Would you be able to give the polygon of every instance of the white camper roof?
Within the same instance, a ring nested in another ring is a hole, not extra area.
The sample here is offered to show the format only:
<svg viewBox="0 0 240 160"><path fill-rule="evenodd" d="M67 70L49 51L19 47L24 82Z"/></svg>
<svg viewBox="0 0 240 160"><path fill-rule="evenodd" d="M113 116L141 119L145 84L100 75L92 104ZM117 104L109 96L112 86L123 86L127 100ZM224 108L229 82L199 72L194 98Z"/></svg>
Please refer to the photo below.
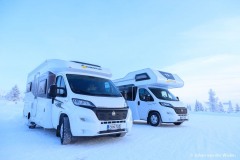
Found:
<svg viewBox="0 0 240 160"><path fill-rule="evenodd" d="M31 75L40 74L40 75L45 73L49 71L49 72L56 73L54 74L61 72L76 72L89 75L98 76L105 78L111 78L112 75L109 69L103 68L101 66L87 63L75 61L68 61L56 59L49 59L44 62L39 66L31 72L30 71L29 76Z"/></svg>
<svg viewBox="0 0 240 160"><path fill-rule="evenodd" d="M117 79L112 82L114 82L116 86L123 86L127 85L140 86L146 85L151 86L167 88L178 88L183 87L184 83L183 81L178 75L161 71L149 68L148 68L136 71L134 71L129 73L124 77L120 79Z"/></svg>

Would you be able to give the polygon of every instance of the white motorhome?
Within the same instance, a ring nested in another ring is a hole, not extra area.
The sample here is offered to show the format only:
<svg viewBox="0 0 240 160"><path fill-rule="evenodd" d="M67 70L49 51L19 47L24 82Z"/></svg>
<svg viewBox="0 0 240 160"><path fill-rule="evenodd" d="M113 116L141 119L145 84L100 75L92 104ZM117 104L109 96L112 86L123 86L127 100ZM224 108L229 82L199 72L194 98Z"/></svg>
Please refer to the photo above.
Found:
<svg viewBox="0 0 240 160"><path fill-rule="evenodd" d="M175 88L183 87L184 83L180 78L180 77L175 74L164 72L148 68L128 73L124 78L118 79L113 81L119 89L126 100L128 105L132 111L133 120L146 120L148 124L154 126L158 126L164 123L173 123L176 125L181 125L184 121L188 120L188 115L186 106L179 100L179 98L174 96L168 89Z"/></svg>
<svg viewBox="0 0 240 160"><path fill-rule="evenodd" d="M74 136L89 136L112 135L119 137L124 135L131 130L132 124L132 119L131 110L128 108L124 99L119 91L110 79L112 73L107 69L101 67L101 66L74 61L67 61L54 59L50 60L47 60L34 70L28 75L23 114L27 121L30 128L35 128L36 124L50 130L52 128L56 129L56 135L60 137L62 144L69 144Z"/></svg>

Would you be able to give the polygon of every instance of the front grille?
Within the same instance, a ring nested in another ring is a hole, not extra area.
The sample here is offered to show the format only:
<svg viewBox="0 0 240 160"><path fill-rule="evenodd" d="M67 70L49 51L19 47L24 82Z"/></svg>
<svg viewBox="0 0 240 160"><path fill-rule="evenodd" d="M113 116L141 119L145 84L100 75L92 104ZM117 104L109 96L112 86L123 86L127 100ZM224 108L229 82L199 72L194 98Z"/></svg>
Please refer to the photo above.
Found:
<svg viewBox="0 0 240 160"><path fill-rule="evenodd" d="M127 108L120 109L112 108L96 108L94 111L99 120L103 121L116 120L125 120L127 116L128 110Z"/></svg>
<svg viewBox="0 0 240 160"><path fill-rule="evenodd" d="M122 123L126 123L126 121L125 120L121 120L119 121L104 121L100 123L103 124L109 124Z"/></svg>
<svg viewBox="0 0 240 160"><path fill-rule="evenodd" d="M177 115L178 114L187 114L187 109L183 107L174 107L174 109Z"/></svg>

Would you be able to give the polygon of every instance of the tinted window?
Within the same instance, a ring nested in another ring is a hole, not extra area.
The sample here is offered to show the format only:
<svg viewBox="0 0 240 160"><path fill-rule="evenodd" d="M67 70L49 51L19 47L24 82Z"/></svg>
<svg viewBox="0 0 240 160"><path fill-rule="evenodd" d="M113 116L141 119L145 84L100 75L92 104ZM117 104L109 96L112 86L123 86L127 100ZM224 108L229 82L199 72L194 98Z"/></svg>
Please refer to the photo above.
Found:
<svg viewBox="0 0 240 160"><path fill-rule="evenodd" d="M42 79L39 83L38 90L38 96L45 96L46 94L47 81L45 78L43 81Z"/></svg>
<svg viewBox="0 0 240 160"><path fill-rule="evenodd" d="M170 101L178 101L178 99L170 92L166 89L156 88L149 88L152 93L159 99Z"/></svg>
<svg viewBox="0 0 240 160"><path fill-rule="evenodd" d="M79 75L67 74L67 78L71 89L74 93L88 95L98 96L115 97L121 97L121 95L117 88L115 86L110 80L102 78L89 76Z"/></svg>
<svg viewBox="0 0 240 160"><path fill-rule="evenodd" d="M57 92L58 96L65 97L67 96L66 91L66 86L64 80L62 76L58 76L56 81L57 87L60 89L57 89Z"/></svg>
<svg viewBox="0 0 240 160"><path fill-rule="evenodd" d="M32 88L32 82L31 82L27 84L26 88L26 92L31 92Z"/></svg>
<svg viewBox="0 0 240 160"><path fill-rule="evenodd" d="M137 87L131 86L120 86L119 89L121 92L121 93L126 100L131 101L135 101L137 89Z"/></svg>
<svg viewBox="0 0 240 160"><path fill-rule="evenodd" d="M137 74L135 77L135 81L139 81L146 80L150 79L150 78L147 73L143 73L141 74Z"/></svg>
<svg viewBox="0 0 240 160"><path fill-rule="evenodd" d="M154 101L153 97L151 95L146 89L142 88L140 89L139 90L139 97L141 101Z"/></svg>
<svg viewBox="0 0 240 160"><path fill-rule="evenodd" d="M165 72L161 71L159 71L164 77L168 79L175 80L174 76L170 73Z"/></svg>

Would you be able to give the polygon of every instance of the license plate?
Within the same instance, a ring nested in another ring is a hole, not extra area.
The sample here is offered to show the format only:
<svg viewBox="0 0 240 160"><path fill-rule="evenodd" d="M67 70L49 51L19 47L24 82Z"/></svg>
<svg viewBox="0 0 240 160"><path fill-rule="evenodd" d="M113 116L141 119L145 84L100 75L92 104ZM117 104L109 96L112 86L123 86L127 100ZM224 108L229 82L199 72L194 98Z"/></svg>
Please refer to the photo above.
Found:
<svg viewBox="0 0 240 160"><path fill-rule="evenodd" d="M121 124L111 124L107 125L107 130L114 130L121 129Z"/></svg>
<svg viewBox="0 0 240 160"><path fill-rule="evenodd" d="M182 120L185 120L186 118L186 116L180 116L181 121Z"/></svg>

